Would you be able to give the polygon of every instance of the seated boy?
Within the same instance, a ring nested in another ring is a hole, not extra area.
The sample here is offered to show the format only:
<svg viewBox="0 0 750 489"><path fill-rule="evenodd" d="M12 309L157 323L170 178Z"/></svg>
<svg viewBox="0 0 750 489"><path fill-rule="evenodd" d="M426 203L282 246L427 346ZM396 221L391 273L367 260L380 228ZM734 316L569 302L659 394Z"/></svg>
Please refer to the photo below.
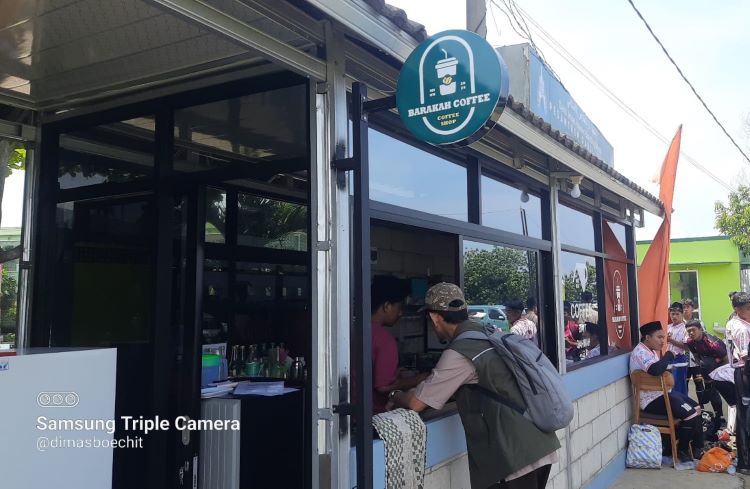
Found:
<svg viewBox="0 0 750 489"><path fill-rule="evenodd" d="M692 441L693 456L698 460L703 454L704 439L700 409L696 401L679 392L671 391L668 393L673 417L681 420L677 431L678 439L678 448L680 461L690 461L689 448ZM660 321L654 321L640 327L641 341L634 349L630 358L630 372L641 370L653 376L661 376L675 357L669 350L660 360L658 352L663 350L666 340L666 335ZM640 392L640 406L641 410L651 414L666 415L666 403L662 391L644 391Z"/></svg>

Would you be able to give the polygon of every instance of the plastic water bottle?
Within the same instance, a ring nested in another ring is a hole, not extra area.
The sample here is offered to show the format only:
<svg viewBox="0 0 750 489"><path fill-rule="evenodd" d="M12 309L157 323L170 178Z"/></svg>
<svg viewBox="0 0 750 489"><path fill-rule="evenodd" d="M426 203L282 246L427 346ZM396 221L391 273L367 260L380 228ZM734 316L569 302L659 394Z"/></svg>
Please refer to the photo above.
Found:
<svg viewBox="0 0 750 489"><path fill-rule="evenodd" d="M735 465L730 465L727 470L727 473L731 475L733 475L736 473L736 469Z"/></svg>

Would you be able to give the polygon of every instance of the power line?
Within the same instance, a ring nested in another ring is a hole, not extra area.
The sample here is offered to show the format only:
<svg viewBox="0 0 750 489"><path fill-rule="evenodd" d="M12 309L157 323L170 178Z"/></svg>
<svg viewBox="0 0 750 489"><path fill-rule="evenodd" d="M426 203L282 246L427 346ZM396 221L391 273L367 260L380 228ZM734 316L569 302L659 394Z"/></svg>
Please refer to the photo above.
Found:
<svg viewBox="0 0 750 489"><path fill-rule="evenodd" d="M492 4L491 6L490 0L487 0L486 5L489 9L491 17L492 17L493 23L495 25L495 29L498 33L499 37L501 34L499 26L498 26L496 18L494 14L494 9L492 9Z"/></svg>
<svg viewBox="0 0 750 489"><path fill-rule="evenodd" d="M711 110L692 84L687 78L650 26L641 13L634 4L632 0L627 0L638 16L642 21L654 39L658 44L671 63L676 69L682 78L687 84L700 102L716 123L746 160L750 163L750 158L742 149Z"/></svg>
<svg viewBox="0 0 750 489"><path fill-rule="evenodd" d="M517 6L520 15L525 18L536 28L542 39L548 45L580 74L593 84L617 105L628 115L660 141L668 145L671 140L662 134L656 129L646 120L614 93L556 40L537 22L526 12L521 8ZM732 188L695 159L683 151L681 151L681 155L691 164L722 186L728 190L732 191Z"/></svg>
<svg viewBox="0 0 750 489"><path fill-rule="evenodd" d="M532 45L546 64L550 65L546 62L546 58L540 47L534 41L528 26L523 18L520 14L517 16L513 9L513 5L518 9L515 3L509 3L508 0L502 0L502 5L497 3L495 0L490 0L490 3L498 8L506 17L509 23L518 36L527 41ZM550 66L553 76L559 80L559 78L552 68ZM498 35L501 35L498 28ZM517 19L521 16L521 20ZM517 23L518 28L515 27Z"/></svg>

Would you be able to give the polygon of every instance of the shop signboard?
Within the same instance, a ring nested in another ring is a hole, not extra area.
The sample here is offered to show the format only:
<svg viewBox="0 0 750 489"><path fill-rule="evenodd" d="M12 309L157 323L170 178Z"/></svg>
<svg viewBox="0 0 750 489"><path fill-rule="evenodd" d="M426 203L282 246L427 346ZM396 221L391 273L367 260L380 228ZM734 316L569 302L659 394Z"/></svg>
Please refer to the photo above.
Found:
<svg viewBox="0 0 750 489"><path fill-rule="evenodd" d="M614 151L613 147L574 99L561 82L533 48L527 43L498 48L513 75L510 92L515 101L522 103L534 114L540 117L553 128L561 132L608 165L614 166Z"/></svg>
<svg viewBox="0 0 750 489"><path fill-rule="evenodd" d="M602 227L604 252L615 259L604 259L606 316L610 344L626 351L631 345L630 327L629 294L628 290L626 253L622 246L608 224L604 222Z"/></svg>
<svg viewBox="0 0 750 489"><path fill-rule="evenodd" d="M397 87L396 100L401 119L410 132L419 139L435 145L468 144L482 137L494 123L488 123L497 106L502 110L507 100L509 85L507 69L499 53L482 38L474 33L460 30L449 30L429 37L413 51L402 67Z"/></svg>

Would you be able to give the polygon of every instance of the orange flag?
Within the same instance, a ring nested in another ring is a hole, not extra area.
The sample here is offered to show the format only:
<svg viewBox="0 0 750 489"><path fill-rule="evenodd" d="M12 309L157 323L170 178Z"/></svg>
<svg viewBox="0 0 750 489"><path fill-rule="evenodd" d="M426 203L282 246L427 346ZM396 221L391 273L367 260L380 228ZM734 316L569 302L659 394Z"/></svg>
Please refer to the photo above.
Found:
<svg viewBox="0 0 750 489"><path fill-rule="evenodd" d="M664 219L651 244L645 255L638 272L639 317L641 325L651 321L660 320L665 329L669 323L668 313L669 301L669 262L671 218L676 172L680 149L682 126L680 125L673 139L661 169L659 198L664 203Z"/></svg>

